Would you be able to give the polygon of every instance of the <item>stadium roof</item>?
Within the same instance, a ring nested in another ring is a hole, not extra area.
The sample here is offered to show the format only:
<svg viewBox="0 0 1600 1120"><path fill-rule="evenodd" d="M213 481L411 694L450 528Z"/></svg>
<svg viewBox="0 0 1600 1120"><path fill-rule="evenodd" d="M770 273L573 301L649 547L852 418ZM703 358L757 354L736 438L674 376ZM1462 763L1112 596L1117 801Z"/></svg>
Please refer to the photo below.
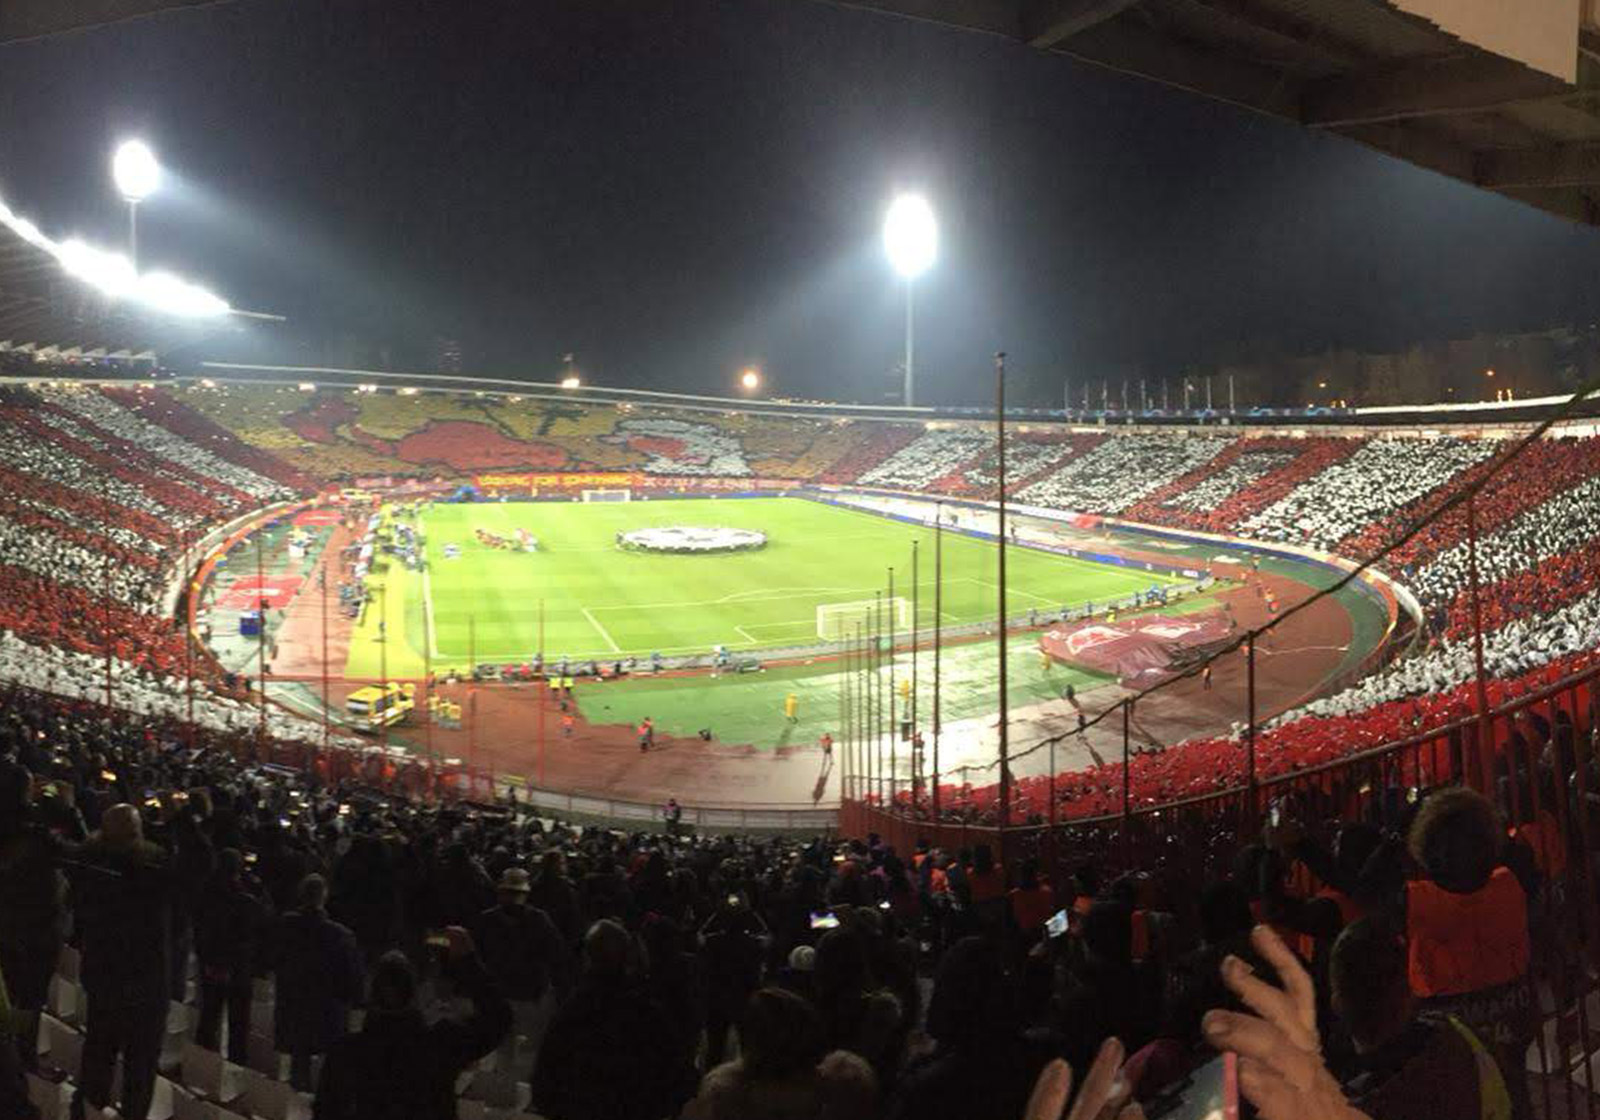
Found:
<svg viewBox="0 0 1600 1120"><path fill-rule="evenodd" d="M995 34L1126 74L1135 75L1346 137L1421 166L1585 224L1600 224L1600 33L1578 24L1578 5L1508 4L1498 26L1467 22L1482 13L1470 6L1420 0L837 0L845 4ZM1457 22L1460 38L1417 13L1426 10Z"/></svg>
<svg viewBox="0 0 1600 1120"><path fill-rule="evenodd" d="M0 5L0 44L43 37L115 23L150 15L166 10L202 6L220 0L5 0Z"/></svg>

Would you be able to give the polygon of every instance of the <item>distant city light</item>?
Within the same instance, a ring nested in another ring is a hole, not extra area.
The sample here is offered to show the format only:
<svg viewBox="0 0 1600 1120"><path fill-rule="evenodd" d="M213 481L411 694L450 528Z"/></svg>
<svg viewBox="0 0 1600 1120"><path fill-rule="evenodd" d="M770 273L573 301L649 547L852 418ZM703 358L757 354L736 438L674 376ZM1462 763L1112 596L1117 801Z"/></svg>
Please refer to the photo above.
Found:
<svg viewBox="0 0 1600 1120"><path fill-rule="evenodd" d="M580 388L582 384L581 379L577 376L565 376L560 382L560 387L564 389L573 390Z"/></svg>
<svg viewBox="0 0 1600 1120"><path fill-rule="evenodd" d="M119 145L114 153L112 165L113 178L118 190L127 201L139 202L153 194L160 186L162 175L160 166L150 148L143 142L137 139L125 141Z"/></svg>
<svg viewBox="0 0 1600 1120"><path fill-rule="evenodd" d="M759 371L754 368L749 368L744 370L740 378L740 384L747 391L754 391L759 388L761 381L761 377Z"/></svg>
<svg viewBox="0 0 1600 1120"><path fill-rule="evenodd" d="M908 280L914 279L932 266L936 255L938 236L936 223L932 209L927 200L919 195L903 194L894 199L886 216L883 233L885 251L892 266L900 276Z"/></svg>

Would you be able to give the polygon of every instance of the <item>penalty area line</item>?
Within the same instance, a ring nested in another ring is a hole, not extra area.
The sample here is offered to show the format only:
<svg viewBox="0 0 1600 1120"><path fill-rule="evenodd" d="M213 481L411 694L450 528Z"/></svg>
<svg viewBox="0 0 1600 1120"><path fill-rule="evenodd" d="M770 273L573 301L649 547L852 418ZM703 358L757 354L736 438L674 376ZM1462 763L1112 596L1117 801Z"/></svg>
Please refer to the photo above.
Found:
<svg viewBox="0 0 1600 1120"><path fill-rule="evenodd" d="M582 614L607 644L613 653L621 653L622 651L607 630L602 626L587 607L580 608Z"/></svg>

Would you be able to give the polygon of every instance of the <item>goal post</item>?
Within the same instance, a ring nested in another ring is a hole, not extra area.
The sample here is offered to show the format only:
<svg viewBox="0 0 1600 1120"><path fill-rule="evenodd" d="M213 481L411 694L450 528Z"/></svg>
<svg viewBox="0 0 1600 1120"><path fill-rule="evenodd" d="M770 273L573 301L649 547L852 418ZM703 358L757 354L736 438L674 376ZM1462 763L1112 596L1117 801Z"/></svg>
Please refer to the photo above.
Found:
<svg viewBox="0 0 1600 1120"><path fill-rule="evenodd" d="M909 633L911 626L911 603L906 597L897 597L883 599L819 604L816 608L817 634L820 639L832 642L841 642L855 638L859 626L862 633L872 633L881 628L885 634L892 628L896 633Z"/></svg>
<svg viewBox="0 0 1600 1120"><path fill-rule="evenodd" d="M631 493L629 489L601 488L597 489L582 489L581 498L583 502L627 502L631 500Z"/></svg>

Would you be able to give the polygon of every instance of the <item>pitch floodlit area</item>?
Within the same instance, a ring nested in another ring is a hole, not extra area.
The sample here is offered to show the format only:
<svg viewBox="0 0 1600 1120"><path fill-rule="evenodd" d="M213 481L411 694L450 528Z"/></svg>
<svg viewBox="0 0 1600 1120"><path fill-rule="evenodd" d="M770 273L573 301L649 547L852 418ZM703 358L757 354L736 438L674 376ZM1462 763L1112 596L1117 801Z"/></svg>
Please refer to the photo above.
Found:
<svg viewBox="0 0 1600 1120"><path fill-rule="evenodd" d="M912 600L912 541L920 541L918 625L928 629L934 622L933 530L801 499L773 498L577 503L436 504L419 517L429 563L422 574L389 563L371 609L352 639L348 674L373 677L382 666L390 676L419 674L426 658L435 666L529 660L542 647L547 658L601 659L703 653L720 644L735 653L817 643L819 606L868 600L887 587L889 566L894 568L895 596ZM1121 597L1170 579L1024 548L1008 550L1009 611L1017 614ZM992 542L945 533L942 616L947 626L991 619L996 606L996 551ZM760 530L769 538L764 549L741 553L667 554L621 550L617 533L651 526L719 526ZM537 552L498 550L478 542L477 529L508 538L523 528L540 542ZM378 618L385 619L386 641L376 642ZM460 556L445 558L445 545L456 545Z"/></svg>

